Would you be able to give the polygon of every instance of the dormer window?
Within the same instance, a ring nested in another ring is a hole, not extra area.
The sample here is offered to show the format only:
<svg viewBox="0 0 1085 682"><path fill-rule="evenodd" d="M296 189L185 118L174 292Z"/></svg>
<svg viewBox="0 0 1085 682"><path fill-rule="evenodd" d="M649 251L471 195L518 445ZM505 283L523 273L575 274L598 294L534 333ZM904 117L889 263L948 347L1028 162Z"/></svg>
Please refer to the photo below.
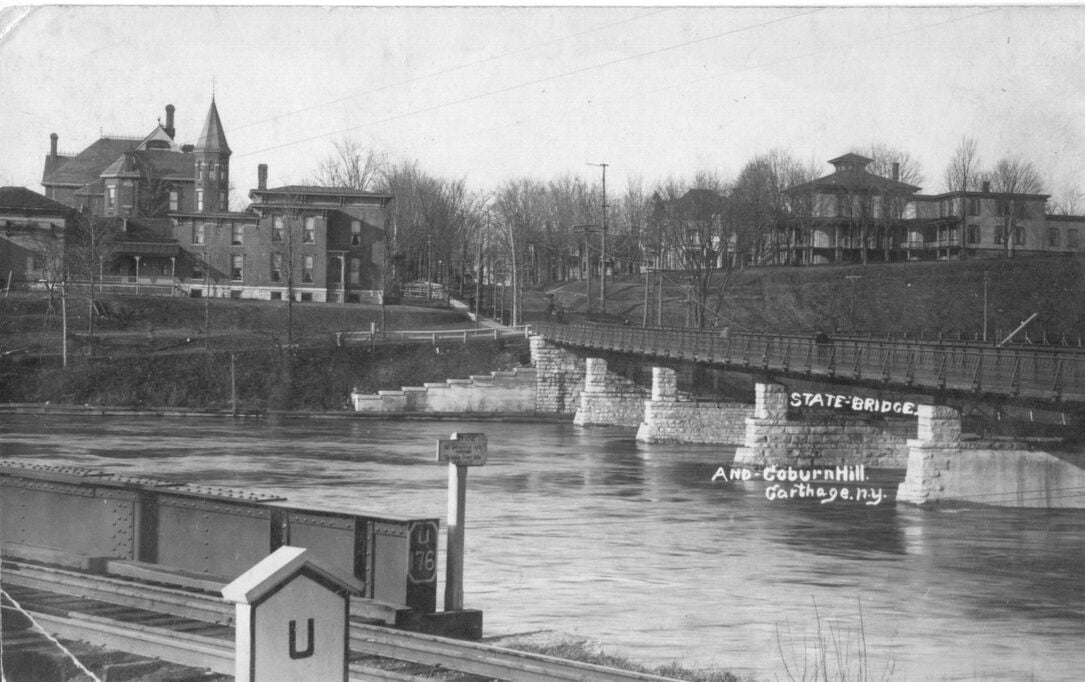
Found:
<svg viewBox="0 0 1085 682"><path fill-rule="evenodd" d="M196 161L196 180L203 180L203 165L202 161Z"/></svg>

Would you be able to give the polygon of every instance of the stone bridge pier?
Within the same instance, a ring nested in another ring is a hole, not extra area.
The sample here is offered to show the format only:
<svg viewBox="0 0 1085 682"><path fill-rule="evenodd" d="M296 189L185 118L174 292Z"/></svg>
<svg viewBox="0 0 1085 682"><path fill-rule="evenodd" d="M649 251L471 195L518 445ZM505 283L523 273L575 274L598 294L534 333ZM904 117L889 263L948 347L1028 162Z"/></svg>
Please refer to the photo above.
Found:
<svg viewBox="0 0 1085 682"><path fill-rule="evenodd" d="M904 468L908 457L905 433L886 429L884 424L878 424L868 416L834 413L812 413L800 416L792 416L786 387L778 384L758 383L756 387L756 402L752 416L746 420L743 444L736 451L734 463L758 468L771 465L805 468L860 464L883 468Z"/></svg>
<svg viewBox="0 0 1085 682"><path fill-rule="evenodd" d="M907 473L897 492L897 501L924 506L947 505L977 505L1026 508L1085 508L1085 455L1080 446L1069 446L1053 439L983 439L962 434L960 415L955 409L943 406L919 405L918 410L918 432L916 438L908 441Z"/></svg>

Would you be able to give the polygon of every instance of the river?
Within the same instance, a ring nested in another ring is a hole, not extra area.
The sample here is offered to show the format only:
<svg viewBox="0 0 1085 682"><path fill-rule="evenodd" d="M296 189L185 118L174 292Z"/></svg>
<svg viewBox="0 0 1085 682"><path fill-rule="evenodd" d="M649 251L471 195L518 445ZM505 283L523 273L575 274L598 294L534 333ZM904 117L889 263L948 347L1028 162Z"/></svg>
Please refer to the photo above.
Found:
<svg viewBox="0 0 1085 682"><path fill-rule="evenodd" d="M656 665L676 661L695 667L715 666L760 679L797 679L823 659L830 671L846 671L849 679L944 680L1079 680L1085 671L1085 518L1082 513L986 509L925 511L893 502L903 472L865 471L866 481L847 488L885 494L881 500L768 499L769 482L713 479L719 467L728 465L734 452L718 447L637 444L630 428L580 428L567 424L430 421L165 419L33 417L4 415L0 428L0 458L72 465L278 493L300 505L446 519L447 468L435 462L435 441L457 431L486 433L490 461L468 473L464 606L483 610L486 635L556 629L601 641L606 651Z"/></svg>

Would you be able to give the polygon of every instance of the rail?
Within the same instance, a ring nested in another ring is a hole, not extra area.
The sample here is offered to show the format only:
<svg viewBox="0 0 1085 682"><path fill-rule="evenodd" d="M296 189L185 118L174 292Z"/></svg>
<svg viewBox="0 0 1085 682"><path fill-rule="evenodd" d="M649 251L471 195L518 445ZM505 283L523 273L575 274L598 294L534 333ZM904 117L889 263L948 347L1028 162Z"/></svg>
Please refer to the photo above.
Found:
<svg viewBox="0 0 1085 682"><path fill-rule="evenodd" d="M34 618L64 638L79 639L140 655L206 668L222 674L233 673L233 641L227 626L233 622L234 607L216 594L161 585L152 585L82 572L4 560L5 591L11 591ZM566 660L484 644L398 630L351 619L349 641L351 654L377 656L502 680L521 682L543 682L559 680L590 680L602 682L663 682L670 678ZM350 664L350 680L401 680L413 677L355 663Z"/></svg>
<svg viewBox="0 0 1085 682"><path fill-rule="evenodd" d="M459 341L465 343L472 340L492 340L518 338L526 339L530 336L532 328L530 325L503 327L485 327L474 329L435 330L429 331L369 331L341 332L336 334L336 345L367 345L418 343L429 343L436 344L442 341Z"/></svg>
<svg viewBox="0 0 1085 682"><path fill-rule="evenodd" d="M535 332L555 343L665 359L692 361L767 372L821 377L840 382L869 383L921 389L982 393L1048 401L1085 402L1085 354L1075 349L1055 347L986 347L973 344L827 337L733 333L725 335L717 331L668 328L640 328L608 325L536 323Z"/></svg>

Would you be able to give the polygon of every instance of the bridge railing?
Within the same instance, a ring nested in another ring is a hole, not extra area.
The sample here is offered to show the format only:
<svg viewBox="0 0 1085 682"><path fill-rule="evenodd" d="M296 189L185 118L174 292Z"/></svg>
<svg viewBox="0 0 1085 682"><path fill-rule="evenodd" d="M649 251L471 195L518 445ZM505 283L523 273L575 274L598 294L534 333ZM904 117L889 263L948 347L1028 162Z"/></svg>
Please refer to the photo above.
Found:
<svg viewBox="0 0 1085 682"><path fill-rule="evenodd" d="M647 356L794 373L801 373L850 380L949 390L994 393L1051 400L1085 400L1085 355L1075 350L1052 347L1029 349L946 344L940 342L843 339L814 336L750 334L675 328L641 328L609 325L536 323L535 332L557 343Z"/></svg>

